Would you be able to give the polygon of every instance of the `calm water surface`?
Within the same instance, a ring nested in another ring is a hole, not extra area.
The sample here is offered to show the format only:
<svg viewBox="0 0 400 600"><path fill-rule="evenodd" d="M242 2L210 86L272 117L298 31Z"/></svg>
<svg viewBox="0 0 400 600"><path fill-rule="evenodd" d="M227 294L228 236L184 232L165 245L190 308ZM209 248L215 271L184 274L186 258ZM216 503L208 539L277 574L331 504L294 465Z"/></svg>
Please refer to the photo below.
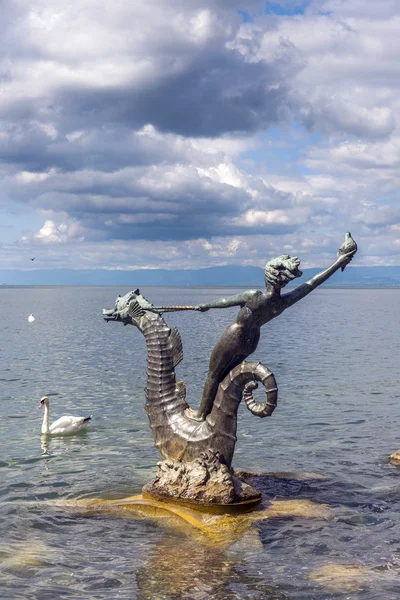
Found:
<svg viewBox="0 0 400 600"><path fill-rule="evenodd" d="M261 478L261 483L273 498L308 499L333 507L333 519L279 518L261 522L232 545L214 546L206 536L147 520L81 515L67 510L57 501L91 496L116 498L138 493L154 474L157 457L144 409L146 351L143 338L135 328L102 322L101 308L113 305L116 296L127 288L0 288L1 324L0 371L0 586L2 599L178 599L203 600L264 599L268 600L393 599L400 598L400 468L388 464L387 455L400 448L399 289L320 289L264 327L256 358L273 370L279 385L279 405L271 419L257 419L240 406L234 467L263 473L310 472L325 476L302 481L300 477ZM166 321L180 328L186 357L178 368L178 377L187 383L189 404L197 405L206 373L209 353L218 336L235 315L236 308L198 313L169 314ZM94 415L88 431L70 438L41 439L39 400L45 394L51 394L53 420L64 414ZM156 304L193 304L239 292L235 289L145 288L141 291ZM367 569L367 576L339 582L316 577L314 573L332 563ZM31 312L37 318L31 325L26 318Z"/></svg>

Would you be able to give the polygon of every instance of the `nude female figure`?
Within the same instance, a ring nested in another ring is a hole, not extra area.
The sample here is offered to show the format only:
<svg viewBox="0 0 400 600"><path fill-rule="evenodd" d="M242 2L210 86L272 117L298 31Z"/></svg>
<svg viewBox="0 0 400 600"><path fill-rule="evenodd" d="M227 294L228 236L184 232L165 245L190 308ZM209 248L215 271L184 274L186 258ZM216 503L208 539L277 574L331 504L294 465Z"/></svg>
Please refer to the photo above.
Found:
<svg viewBox="0 0 400 600"><path fill-rule="evenodd" d="M211 354L207 379L204 386L200 407L198 411L190 409L185 413L190 419L202 421L210 413L219 384L232 369L243 361L256 350L260 337L261 326L278 316L287 308L291 306L303 298L333 275L339 268L343 269L352 259L357 249L356 247L346 254L341 254L332 265L292 291L281 296L281 289L287 285L290 281L303 274L299 269L300 262L298 258L285 255L280 256L269 261L265 267L265 278L266 288L265 292L250 290L237 295L198 305L195 309L203 312L213 308L222 308L240 306L239 312L234 322L226 328Z"/></svg>
<svg viewBox="0 0 400 600"><path fill-rule="evenodd" d="M299 268L300 262L298 258L287 255L282 255L269 261L264 268L266 291L249 290L237 295L190 307L164 307L152 308L156 311L165 312L172 310L196 310L204 312L212 308L224 308L236 306L240 306L239 312L234 322L226 328L213 350L210 357L208 376L204 386L202 397L198 411L189 408L185 412L186 416L197 421L203 421L211 411L218 386L232 369L243 361L256 350L259 341L262 326L279 315L287 308L299 301L324 282L339 269L343 270L352 259L357 250L357 245L348 232L344 244L339 248L338 257L332 265L292 291L281 296L281 290L292 280L303 275Z"/></svg>

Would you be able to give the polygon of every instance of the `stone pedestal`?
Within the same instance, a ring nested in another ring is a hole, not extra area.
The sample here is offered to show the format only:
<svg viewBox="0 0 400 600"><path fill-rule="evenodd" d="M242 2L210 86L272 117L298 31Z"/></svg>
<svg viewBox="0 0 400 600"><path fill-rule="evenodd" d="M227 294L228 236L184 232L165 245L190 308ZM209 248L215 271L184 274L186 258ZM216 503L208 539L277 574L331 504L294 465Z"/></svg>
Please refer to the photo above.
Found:
<svg viewBox="0 0 400 600"><path fill-rule="evenodd" d="M225 463L219 452L208 451L200 454L198 458L191 462L186 462L171 460L165 460L158 463L158 472L154 481L144 486L143 492L159 500L169 500L192 504L208 506L227 506L242 503L254 506L261 500L261 493L250 485L235 477Z"/></svg>

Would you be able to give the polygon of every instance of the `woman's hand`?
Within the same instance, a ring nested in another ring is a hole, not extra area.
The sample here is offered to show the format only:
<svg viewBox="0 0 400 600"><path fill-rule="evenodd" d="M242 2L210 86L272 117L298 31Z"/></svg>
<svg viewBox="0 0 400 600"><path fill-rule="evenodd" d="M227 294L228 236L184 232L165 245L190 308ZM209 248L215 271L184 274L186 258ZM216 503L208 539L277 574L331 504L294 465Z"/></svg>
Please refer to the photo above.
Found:
<svg viewBox="0 0 400 600"><path fill-rule="evenodd" d="M357 247L355 249L345 254L342 254L338 257L337 262L337 264L338 262L340 267L342 272L343 272L346 266L350 263L354 256L357 251Z"/></svg>
<svg viewBox="0 0 400 600"><path fill-rule="evenodd" d="M346 254L341 255L338 259L339 263L340 262L342 269L343 270L345 266L349 264L352 260L357 251L357 249L354 250Z"/></svg>
<svg viewBox="0 0 400 600"><path fill-rule="evenodd" d="M202 312L205 312L209 310L209 308L208 306L204 304L200 304L195 307L195 310Z"/></svg>

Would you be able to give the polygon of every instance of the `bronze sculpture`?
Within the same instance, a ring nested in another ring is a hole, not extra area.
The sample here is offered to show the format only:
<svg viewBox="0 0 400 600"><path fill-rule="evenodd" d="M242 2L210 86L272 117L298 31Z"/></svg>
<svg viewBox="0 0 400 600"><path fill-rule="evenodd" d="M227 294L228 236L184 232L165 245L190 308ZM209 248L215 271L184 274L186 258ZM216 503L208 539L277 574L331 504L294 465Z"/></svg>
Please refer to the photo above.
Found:
<svg viewBox="0 0 400 600"><path fill-rule="evenodd" d="M105 320L135 325L145 337L148 351L147 367L146 408L156 447L165 460L159 464L159 472L154 482L145 486L144 491L161 498L166 497L206 504L224 504L254 502L260 498L259 492L234 477L231 465L236 440L237 412L242 396L252 414L263 417L271 415L277 403L277 387L273 374L260 363L252 363L245 360L257 348L261 326L307 295L339 269L349 263L357 250L356 246L345 254L341 253L330 267L285 295L281 296L281 289L301 274L298 258L283 255L268 262L265 269L266 292L250 290L238 295L196 306L183 306L155 307L143 297L137 289L117 299L114 309L103 309ZM169 328L160 314L168 311L185 310L203 311L232 306L241 306L235 322L227 327L211 354L209 371L199 410L196 412L187 405L185 385L175 380L175 368L183 358L182 344L177 328ZM252 394L260 381L266 389L266 401L262 404L255 403Z"/></svg>
<svg viewBox="0 0 400 600"><path fill-rule="evenodd" d="M261 326L278 316L287 308L302 299L336 272L340 267L342 271L351 260L358 248L348 232L345 241L347 253L342 253L339 248L338 258L329 268L321 272L308 281L281 297L281 289L294 279L303 275L299 268L300 262L297 257L282 255L268 262L265 267L265 274L266 292L250 290L237 295L197 306L192 309L206 311L212 308L223 308L237 306L241 307L235 321L227 327L211 353L208 375L204 388L199 410L196 412L191 409L187 411L187 416L195 420L202 420L209 414L219 384L229 372L233 368L242 362L256 350L259 341ZM348 242L349 235L352 242ZM164 311L169 309L165 306Z"/></svg>
<svg viewBox="0 0 400 600"><path fill-rule="evenodd" d="M269 416L276 406L277 390L274 375L261 364L244 362L230 372L218 390L212 410L205 421L197 422L187 417L184 412L189 408L184 383L176 382L175 368L183 358L181 338L177 329L168 327L157 308L153 307L136 289L122 297L118 297L114 309L103 309L103 316L108 321L116 321L136 326L145 337L148 353L147 361L146 410L156 447L165 461L159 465L159 472L149 491L158 496L167 495L177 498L206 503L229 503L261 497L257 491L234 478L230 469L236 440L237 410L243 396L249 410L257 416ZM262 404L255 404L252 393L260 381L266 388L266 401Z"/></svg>
<svg viewBox="0 0 400 600"><path fill-rule="evenodd" d="M337 256L344 255L350 253L354 254L357 250L357 245L355 241L352 237L350 232L346 232L344 241L338 250ZM346 264L341 265L341 271L343 272L345 268Z"/></svg>

